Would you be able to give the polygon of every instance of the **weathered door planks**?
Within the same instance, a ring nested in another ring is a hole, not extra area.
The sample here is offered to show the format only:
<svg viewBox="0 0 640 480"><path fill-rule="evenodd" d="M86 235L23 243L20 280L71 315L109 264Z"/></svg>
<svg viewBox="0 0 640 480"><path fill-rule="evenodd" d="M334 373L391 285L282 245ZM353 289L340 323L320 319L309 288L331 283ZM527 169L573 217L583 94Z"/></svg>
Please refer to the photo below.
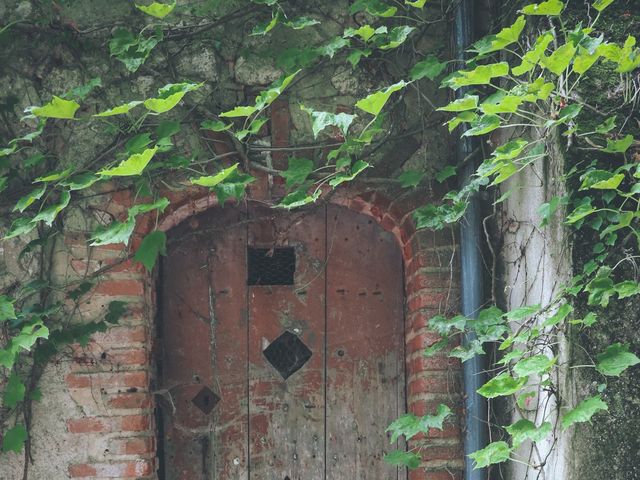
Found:
<svg viewBox="0 0 640 480"><path fill-rule="evenodd" d="M251 478L273 480L296 479L319 480L324 478L324 298L325 219L323 214L303 212L272 220L270 216L265 220L251 224L249 228L249 242L251 246L268 248L288 246L296 250L296 269L293 285L249 286L249 308L250 326L249 349L250 390L249 395ZM311 357L302 368L285 381L277 371L265 358L263 350L286 331L296 334L312 352ZM251 209L250 214L254 219L269 213L260 209Z"/></svg>
<svg viewBox="0 0 640 480"><path fill-rule="evenodd" d="M213 251L213 261L210 265L211 292L213 297L210 304L213 327L213 347L212 358L215 375L215 391L219 392L221 400L212 413L212 419L214 436L211 445L212 472L216 473L207 480L216 479L245 480L249 477L248 427L248 379L246 366L248 355L248 328L246 274L246 245L247 239L246 214L233 209L224 209L225 222L217 221L223 227L207 236ZM221 212L215 212L220 216Z"/></svg>
<svg viewBox="0 0 640 480"><path fill-rule="evenodd" d="M384 464L382 456L391 449L384 428L404 410L403 300L401 256L393 238L368 218L334 205L285 215L254 205L247 212L229 207L200 214L170 232L168 254L163 263L161 324L163 352L159 374L162 389L168 390L176 411L165 401L160 402L165 433L163 466L167 480L249 480L361 480L406 479L406 473ZM247 286L247 247L294 247L296 255L295 284ZM263 350L285 331L295 334L312 352L310 359L285 381L264 355ZM210 413L204 413L192 400L204 385L221 399Z"/></svg>
<svg viewBox="0 0 640 480"><path fill-rule="evenodd" d="M403 327L403 283L400 253L391 235L383 230L369 218L338 207L330 207L328 212L327 312L327 480L388 480L398 478L396 468L386 465L382 459L385 452L392 449L384 430L404 410L403 391L404 382Z"/></svg>

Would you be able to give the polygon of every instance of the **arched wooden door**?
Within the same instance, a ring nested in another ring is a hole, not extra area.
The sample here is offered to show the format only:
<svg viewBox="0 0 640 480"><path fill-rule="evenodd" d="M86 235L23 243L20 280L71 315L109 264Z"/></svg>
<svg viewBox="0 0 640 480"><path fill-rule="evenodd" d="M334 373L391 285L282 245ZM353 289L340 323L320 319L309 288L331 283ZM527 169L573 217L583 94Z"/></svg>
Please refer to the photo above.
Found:
<svg viewBox="0 0 640 480"><path fill-rule="evenodd" d="M213 209L195 217L169 232L168 254L162 263L158 331L158 380L160 477L169 480L361 480L406 479L406 473L383 463L384 452L397 447L390 444L385 429L404 409L403 277L401 255L393 237L367 217L333 205L288 214L258 207Z"/></svg>

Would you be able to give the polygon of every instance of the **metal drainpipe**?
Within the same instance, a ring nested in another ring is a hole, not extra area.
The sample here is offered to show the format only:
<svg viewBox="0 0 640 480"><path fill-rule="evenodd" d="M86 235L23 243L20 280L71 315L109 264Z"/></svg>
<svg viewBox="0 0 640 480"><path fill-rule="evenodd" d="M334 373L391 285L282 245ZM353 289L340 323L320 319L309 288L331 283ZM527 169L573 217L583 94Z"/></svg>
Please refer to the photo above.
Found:
<svg viewBox="0 0 640 480"><path fill-rule="evenodd" d="M484 383L484 357L477 355L463 364L464 394L464 403L466 419L466 427L464 437L464 480L485 480L487 474L486 469L473 470L473 462L467 455L487 446L487 400L476 392ZM475 318L483 302L481 262L480 251L480 200L477 195L472 195L460 226L462 314L469 318ZM461 63L464 59L466 50L473 40L474 0L459 0L456 10L454 31L456 59ZM474 151L475 143L471 137L461 137L457 143L456 153L458 165ZM475 162L468 160L464 164L460 179L462 185L466 184L471 178L475 170ZM475 339L475 334L468 332L463 339L463 343L467 344ZM458 97L464 96L465 90L460 88L457 92Z"/></svg>

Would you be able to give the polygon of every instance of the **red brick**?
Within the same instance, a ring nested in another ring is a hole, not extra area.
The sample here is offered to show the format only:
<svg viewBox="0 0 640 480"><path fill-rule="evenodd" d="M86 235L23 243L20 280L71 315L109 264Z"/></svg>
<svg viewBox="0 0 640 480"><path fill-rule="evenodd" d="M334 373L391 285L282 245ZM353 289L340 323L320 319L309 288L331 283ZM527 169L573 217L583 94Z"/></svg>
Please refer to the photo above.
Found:
<svg viewBox="0 0 640 480"><path fill-rule="evenodd" d="M109 406L116 409L146 409L151 407L151 403L150 394L143 392L133 392L131 393L123 393L115 396L108 401Z"/></svg>
<svg viewBox="0 0 640 480"><path fill-rule="evenodd" d="M449 357L445 354L440 354L435 356L427 357L419 353L417 357L408 362L407 370L409 375L416 375L423 372L438 371L445 371L450 369L454 369L456 370L460 368L460 360L458 359Z"/></svg>
<svg viewBox="0 0 640 480"><path fill-rule="evenodd" d="M137 371L133 372L122 372L111 374L104 373L82 374L70 374L66 376L65 381L70 388L84 388L91 387L95 388L104 387L128 387L145 388L148 384L148 375L146 371Z"/></svg>
<svg viewBox="0 0 640 480"><path fill-rule="evenodd" d="M130 415L119 418L120 427L120 431L126 432L133 431L137 432L149 430L151 425L151 420L149 415Z"/></svg>
<svg viewBox="0 0 640 480"><path fill-rule="evenodd" d="M410 382L407 388L409 398L410 397L423 393L449 393L455 390L455 385L449 377L445 376L428 376L416 379Z"/></svg>
<svg viewBox="0 0 640 480"><path fill-rule="evenodd" d="M408 311L413 312L425 308L436 308L440 310L445 309L453 303L453 300L458 298L459 292L457 289L444 289L440 291L435 291L428 289L415 294L408 301Z"/></svg>
<svg viewBox="0 0 640 480"><path fill-rule="evenodd" d="M135 437L131 438L119 438L115 439L110 442L110 451L115 454L120 455L133 455L146 456L154 453L155 446L153 437Z"/></svg>
<svg viewBox="0 0 640 480"><path fill-rule="evenodd" d="M396 219L388 214L385 214L380 222L380 224L384 230L391 232L392 231L398 227L398 223Z"/></svg>
<svg viewBox="0 0 640 480"><path fill-rule="evenodd" d="M439 405L444 404L448 406L454 413L454 415L458 415L457 411L458 407L457 405L460 401L458 396L454 395L442 395L442 398L425 400L423 399L416 400L409 397L408 408L409 412L417 416L432 415L436 412Z"/></svg>
<svg viewBox="0 0 640 480"><path fill-rule="evenodd" d="M407 295L410 295L422 289L444 288L457 287L458 281L458 275L454 272L422 272L420 271L408 278L407 285Z"/></svg>
<svg viewBox="0 0 640 480"><path fill-rule="evenodd" d="M147 332L146 327L142 326L131 327L125 326L110 327L106 332L94 334L92 338L97 344L107 347L125 347L131 344L142 343L147 342Z"/></svg>
<svg viewBox="0 0 640 480"><path fill-rule="evenodd" d="M74 464L69 466L68 470L70 477L76 478L79 477L89 477L96 476L97 472L94 466L90 464Z"/></svg>
<svg viewBox="0 0 640 480"><path fill-rule="evenodd" d="M407 342L406 347L406 354L409 355L415 352L420 352L433 344L441 339L440 335L434 332L422 332Z"/></svg>
<svg viewBox="0 0 640 480"><path fill-rule="evenodd" d="M112 296L142 296L144 293L144 284L141 280L121 279L110 279L108 280L104 280L97 285L93 291L94 293Z"/></svg>
<svg viewBox="0 0 640 480"><path fill-rule="evenodd" d="M70 419L67 422L67 427L70 433L103 433L111 431L111 426L109 422L102 418L92 417L84 417L86 418Z"/></svg>
<svg viewBox="0 0 640 480"><path fill-rule="evenodd" d="M103 478L136 478L151 475L153 472L153 462L149 460L139 460L135 461L112 463L79 464L69 465L69 475L74 478L91 476L95 476Z"/></svg>

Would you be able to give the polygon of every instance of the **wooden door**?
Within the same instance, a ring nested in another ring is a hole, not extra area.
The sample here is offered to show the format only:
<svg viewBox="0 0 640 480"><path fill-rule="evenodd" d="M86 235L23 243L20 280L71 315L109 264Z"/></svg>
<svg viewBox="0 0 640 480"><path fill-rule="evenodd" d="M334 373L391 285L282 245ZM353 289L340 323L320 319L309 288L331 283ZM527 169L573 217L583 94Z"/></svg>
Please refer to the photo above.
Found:
<svg viewBox="0 0 640 480"><path fill-rule="evenodd" d="M255 479L260 480L385 480L406 478L406 473L383 463L384 453L398 446L389 444L385 428L404 411L403 285L401 255L393 237L367 217L333 206L289 213L253 206L243 210L227 207L200 214L170 232L168 254L162 263L158 331L158 381L160 477L169 480Z"/></svg>

